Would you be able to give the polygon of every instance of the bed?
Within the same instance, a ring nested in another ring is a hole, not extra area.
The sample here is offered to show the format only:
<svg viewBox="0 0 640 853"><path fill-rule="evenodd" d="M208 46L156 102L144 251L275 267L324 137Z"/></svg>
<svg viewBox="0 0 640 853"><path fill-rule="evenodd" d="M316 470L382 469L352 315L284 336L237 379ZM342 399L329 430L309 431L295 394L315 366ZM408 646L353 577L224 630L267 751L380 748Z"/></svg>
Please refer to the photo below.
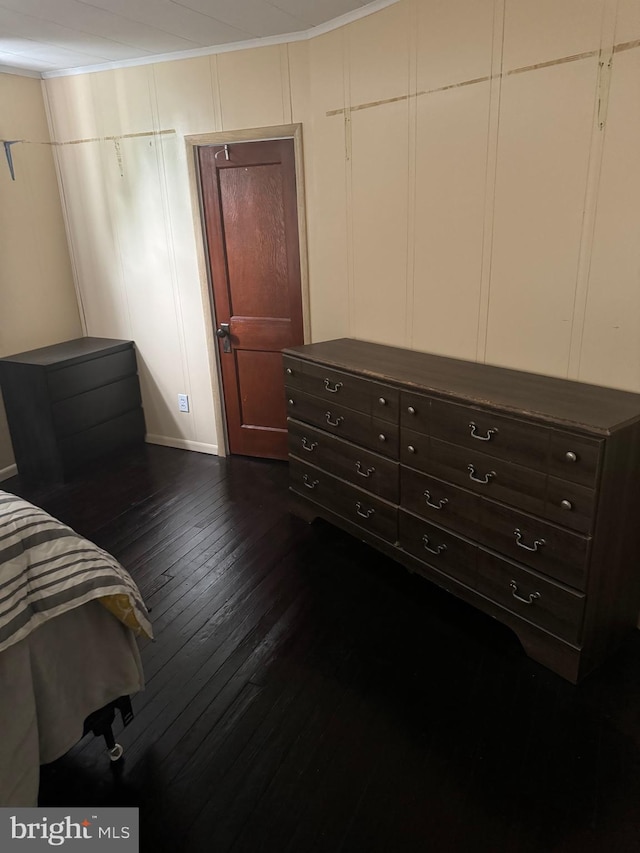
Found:
<svg viewBox="0 0 640 853"><path fill-rule="evenodd" d="M84 735L86 719L106 705L143 689L144 679L136 637L153 635L146 608L135 582L113 557L37 507L12 494L0 490L0 733L0 806L29 806L37 803L40 764L51 762L69 750Z"/></svg>

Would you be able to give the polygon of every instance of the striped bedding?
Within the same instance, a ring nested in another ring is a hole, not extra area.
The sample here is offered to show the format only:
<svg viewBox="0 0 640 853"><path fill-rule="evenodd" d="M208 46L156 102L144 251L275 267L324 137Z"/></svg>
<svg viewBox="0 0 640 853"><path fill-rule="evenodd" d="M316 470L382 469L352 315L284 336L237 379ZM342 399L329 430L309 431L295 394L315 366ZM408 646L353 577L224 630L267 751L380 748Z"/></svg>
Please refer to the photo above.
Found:
<svg viewBox="0 0 640 853"><path fill-rule="evenodd" d="M136 585L124 568L110 555L40 509L14 495L0 491L0 652L18 642L44 622L96 598L135 633L153 637L146 608Z"/></svg>

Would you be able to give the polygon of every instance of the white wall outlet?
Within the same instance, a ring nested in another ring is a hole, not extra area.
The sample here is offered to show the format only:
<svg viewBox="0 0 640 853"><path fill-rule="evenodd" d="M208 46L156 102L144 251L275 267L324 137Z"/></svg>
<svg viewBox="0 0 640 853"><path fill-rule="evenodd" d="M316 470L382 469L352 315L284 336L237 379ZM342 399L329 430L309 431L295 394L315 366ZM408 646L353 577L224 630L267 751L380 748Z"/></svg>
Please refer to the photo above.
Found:
<svg viewBox="0 0 640 853"><path fill-rule="evenodd" d="M187 394L178 394L178 408L180 412L187 413L190 411L189 406L189 398Z"/></svg>

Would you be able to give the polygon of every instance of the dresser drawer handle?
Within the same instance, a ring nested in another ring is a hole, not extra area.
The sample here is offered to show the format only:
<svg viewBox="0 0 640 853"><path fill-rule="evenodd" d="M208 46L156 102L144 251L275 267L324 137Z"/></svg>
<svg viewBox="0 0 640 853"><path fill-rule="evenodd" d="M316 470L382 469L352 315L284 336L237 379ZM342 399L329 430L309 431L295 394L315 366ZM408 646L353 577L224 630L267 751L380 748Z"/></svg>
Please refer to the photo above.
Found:
<svg viewBox="0 0 640 853"><path fill-rule="evenodd" d="M375 467L369 467L363 470L363 467L360 461L356 461L356 470L358 474L368 479L375 471Z"/></svg>
<svg viewBox="0 0 640 853"><path fill-rule="evenodd" d="M578 461L578 457L576 453L572 451L568 451L567 453L566 451L565 457L566 461L574 463Z"/></svg>
<svg viewBox="0 0 640 853"><path fill-rule="evenodd" d="M422 538L424 549L430 553L434 555L438 555L446 550L447 548L446 544L439 545L434 548L430 547L430 542L429 537L425 534Z"/></svg>
<svg viewBox="0 0 640 853"><path fill-rule="evenodd" d="M344 421L344 417L339 416L334 420L332 420L332 416L331 412L325 412L326 421L329 425L337 427Z"/></svg>
<svg viewBox="0 0 640 853"><path fill-rule="evenodd" d="M430 507L436 510L442 510L448 503L448 499L444 498L439 500L437 504L431 501L431 494L429 490L427 490L423 493L426 500L426 504Z"/></svg>
<svg viewBox="0 0 640 853"><path fill-rule="evenodd" d="M521 603L527 605L533 605L535 601L541 598L541 593L537 591L529 594L528 598L524 598L518 595L518 587L515 580L511 580L510 585L512 592L512 597L519 601Z"/></svg>
<svg viewBox="0 0 640 853"><path fill-rule="evenodd" d="M496 428L489 428L484 436L477 433L477 426L474 422L470 422L469 425L471 436L475 439L483 441L490 441L493 435L497 434L499 430Z"/></svg>
<svg viewBox="0 0 640 853"><path fill-rule="evenodd" d="M305 486L310 489L315 489L318 484L319 484L319 480L312 480L308 474L303 474L303 481Z"/></svg>
<svg viewBox="0 0 640 853"><path fill-rule="evenodd" d="M470 464L467 467L469 473L469 477L472 481L483 484L488 484L492 479L496 477L496 474L493 470L484 475L484 477L479 477L475 476L476 472L474 465Z"/></svg>
<svg viewBox="0 0 640 853"><path fill-rule="evenodd" d="M325 390L331 393L337 393L343 386L343 382L337 382L333 384L333 387L331 387L331 382L329 378L324 378L324 384Z"/></svg>
<svg viewBox="0 0 640 853"><path fill-rule="evenodd" d="M359 501L356 504L356 511L358 515L364 518L368 518L375 513L375 509L370 508L363 512L362 509L362 505Z"/></svg>
<svg viewBox="0 0 640 853"><path fill-rule="evenodd" d="M516 545L528 551L537 552L539 548L545 545L545 539L535 539L532 546L530 546L522 543L522 534L519 528L514 529L514 533L516 540Z"/></svg>
<svg viewBox="0 0 640 853"><path fill-rule="evenodd" d="M307 438L303 436L302 441L302 446L305 451L311 452L318 446L318 442L315 441L309 442Z"/></svg>

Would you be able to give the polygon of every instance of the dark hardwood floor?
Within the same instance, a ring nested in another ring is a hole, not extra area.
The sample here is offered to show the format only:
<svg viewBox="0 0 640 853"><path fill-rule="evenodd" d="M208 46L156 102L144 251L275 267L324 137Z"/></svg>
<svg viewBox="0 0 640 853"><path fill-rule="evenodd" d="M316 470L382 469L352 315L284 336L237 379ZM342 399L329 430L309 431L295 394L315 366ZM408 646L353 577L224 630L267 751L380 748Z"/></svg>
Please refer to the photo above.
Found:
<svg viewBox="0 0 640 853"><path fill-rule="evenodd" d="M30 489L14 477L0 486L30 499L111 552L130 570L151 609L157 640L142 647L147 689L133 698L135 720L115 735L125 748L124 765L112 769L101 740L88 736L63 758L41 769L41 805L139 805L143 851L235 853L433 853L538 851L636 853L640 848L640 632L604 667L575 687L526 658L514 634L346 535L320 522L309 525L287 514L287 465L235 457L228 460L152 446L92 469L60 488Z"/></svg>

